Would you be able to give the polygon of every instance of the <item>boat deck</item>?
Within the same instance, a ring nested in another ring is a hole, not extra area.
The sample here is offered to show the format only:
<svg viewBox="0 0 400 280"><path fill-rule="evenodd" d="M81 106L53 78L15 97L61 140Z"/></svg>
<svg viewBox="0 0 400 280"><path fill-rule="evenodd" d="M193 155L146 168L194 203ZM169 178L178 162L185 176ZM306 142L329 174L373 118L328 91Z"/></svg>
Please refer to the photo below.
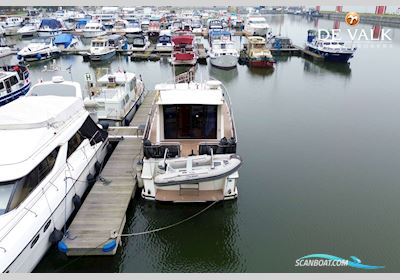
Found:
<svg viewBox="0 0 400 280"><path fill-rule="evenodd" d="M95 183L71 224L69 228L69 233L70 239L66 238L63 240L68 249L66 253L69 256L94 255L115 255L120 241L120 237L115 237L116 245L112 250L107 250L103 247L114 240L110 237L115 233L121 233L124 227L126 218L126 211L131 200L134 196L136 191L136 165L141 156L142 150L142 143L141 134L136 137L122 137L108 161L100 175L105 179L103 184L102 180ZM149 92L129 125L133 127L139 127L145 124L156 92ZM110 137L118 138L118 135L113 134L122 132L120 129L110 130Z"/></svg>
<svg viewBox="0 0 400 280"><path fill-rule="evenodd" d="M199 150L199 144L206 142L212 144L217 144L219 140L215 139L210 140L208 139L169 139L164 142L178 142L181 146L181 156L187 156L191 155L193 150L193 154L198 154ZM222 107L223 112L224 128L224 136L228 139L234 135L233 130L233 126L228 106L225 103ZM153 144L157 143L157 128L156 121L159 112L157 108L153 117L149 138ZM163 142L161 140L161 145Z"/></svg>

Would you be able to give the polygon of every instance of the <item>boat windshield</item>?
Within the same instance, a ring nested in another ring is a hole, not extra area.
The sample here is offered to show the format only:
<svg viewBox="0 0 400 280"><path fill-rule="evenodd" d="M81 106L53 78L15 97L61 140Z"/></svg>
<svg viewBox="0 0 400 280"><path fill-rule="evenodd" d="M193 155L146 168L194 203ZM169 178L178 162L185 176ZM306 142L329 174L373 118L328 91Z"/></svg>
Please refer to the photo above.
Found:
<svg viewBox="0 0 400 280"><path fill-rule="evenodd" d="M9 181L7 182L0 182L0 215L2 215L6 212L7 208L8 205L13 192L14 187L16 183L16 181Z"/></svg>
<svg viewBox="0 0 400 280"><path fill-rule="evenodd" d="M37 96L45 96L52 95L68 97L73 97L77 96L77 92L75 86L67 84L61 84L55 83L53 84L45 84L41 85L39 84L33 87L28 94L28 95Z"/></svg>

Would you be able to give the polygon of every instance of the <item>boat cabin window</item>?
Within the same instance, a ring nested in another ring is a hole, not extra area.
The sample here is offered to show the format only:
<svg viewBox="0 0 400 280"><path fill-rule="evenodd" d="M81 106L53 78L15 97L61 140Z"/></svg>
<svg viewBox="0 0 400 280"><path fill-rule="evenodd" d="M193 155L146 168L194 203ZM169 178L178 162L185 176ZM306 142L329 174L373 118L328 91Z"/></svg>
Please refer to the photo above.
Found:
<svg viewBox="0 0 400 280"><path fill-rule="evenodd" d="M10 211L14 209L20 205L25 199L43 180L52 170L56 161L57 155L58 155L59 147L57 147L41 162L27 175L20 179L12 181L0 183L0 215Z"/></svg>
<svg viewBox="0 0 400 280"><path fill-rule="evenodd" d="M164 119L164 139L217 139L217 105L163 105Z"/></svg>
<svg viewBox="0 0 400 280"><path fill-rule="evenodd" d="M67 158L69 158L77 149L83 141L85 138L77 131L72 138L68 141Z"/></svg>
<svg viewBox="0 0 400 280"><path fill-rule="evenodd" d="M19 82L17 77L14 75L9 78L10 80L11 86L13 86L17 84L19 83L17 82Z"/></svg>
<svg viewBox="0 0 400 280"><path fill-rule="evenodd" d="M0 97L1 95L1 94L4 90L5 88L4 83L0 81Z"/></svg>

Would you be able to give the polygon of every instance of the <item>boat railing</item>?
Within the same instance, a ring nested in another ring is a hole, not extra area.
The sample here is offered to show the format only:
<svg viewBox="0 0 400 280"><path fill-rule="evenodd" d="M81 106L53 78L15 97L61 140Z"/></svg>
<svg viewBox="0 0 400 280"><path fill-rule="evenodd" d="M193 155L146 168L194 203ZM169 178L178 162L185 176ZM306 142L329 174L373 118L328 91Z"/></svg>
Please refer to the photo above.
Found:
<svg viewBox="0 0 400 280"><path fill-rule="evenodd" d="M223 91L223 94L225 98L227 106L228 106L229 114L231 119L233 136L236 140L237 143L238 141L238 137L236 133L236 126L233 112L231 99L228 91L226 87L221 82L221 87ZM210 79L214 80L219 81L219 80L215 78L210 76Z"/></svg>

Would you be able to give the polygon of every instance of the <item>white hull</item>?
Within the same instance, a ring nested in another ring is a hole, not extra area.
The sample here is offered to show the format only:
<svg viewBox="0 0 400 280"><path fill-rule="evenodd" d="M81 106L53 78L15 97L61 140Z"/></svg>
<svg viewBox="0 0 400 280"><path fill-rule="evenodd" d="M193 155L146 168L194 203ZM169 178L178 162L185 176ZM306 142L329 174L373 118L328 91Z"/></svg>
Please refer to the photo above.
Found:
<svg viewBox="0 0 400 280"><path fill-rule="evenodd" d="M173 51L173 47L172 44L162 45L164 44L157 44L156 46L156 50L159 52L171 52Z"/></svg>
<svg viewBox="0 0 400 280"><path fill-rule="evenodd" d="M0 58L3 57L13 54L13 50L12 52L11 48L7 47L0 47Z"/></svg>
<svg viewBox="0 0 400 280"><path fill-rule="evenodd" d="M237 66L238 60L239 59L237 56L229 55L221 55L223 56L213 57L210 56L210 61L211 65L212 65L219 68L233 68Z"/></svg>
<svg viewBox="0 0 400 280"><path fill-rule="evenodd" d="M116 54L116 50L114 49L106 52L93 53L90 53L90 59L93 61L99 61L106 60L112 57Z"/></svg>
<svg viewBox="0 0 400 280"><path fill-rule="evenodd" d="M46 37L44 38L49 37L56 36L62 33L62 31L60 30L38 30L37 33L39 37Z"/></svg>
<svg viewBox="0 0 400 280"><path fill-rule="evenodd" d="M147 41L143 47L136 47L132 46L131 49L133 51L144 51L150 46L150 42Z"/></svg>
<svg viewBox="0 0 400 280"><path fill-rule="evenodd" d="M235 199L238 195L237 182L239 177L238 170L229 175L207 181L197 182L193 181L193 183L187 182L183 184L166 186L157 186L154 182L154 178L150 177L146 177L146 175L142 173L142 177L144 186L141 194L144 199L153 200L175 202L200 202ZM144 159L143 164L143 170L156 170L158 163L163 161L163 158L158 161L154 159Z"/></svg>
<svg viewBox="0 0 400 280"><path fill-rule="evenodd" d="M74 185L70 187L66 199L60 200L56 209L51 213L40 213L41 216L36 217L37 222L42 221L40 229L36 232L32 234L32 239L39 232L39 238L35 245L31 248L31 242L25 246L25 248L18 255L12 263L5 271L10 273L17 272L19 273L24 272L31 272L36 267L47 251L52 245L49 238L54 228L62 229L65 223L65 205L66 209L67 218L69 218L75 209L72 200L73 196L76 194L82 197L88 186L86 177L90 173L94 174L94 165L97 160L103 161L106 155L108 140L104 143L100 144L96 152L97 156L94 154L87 166L79 174L77 169L76 171L78 179ZM50 225L44 233L44 227L49 219L51 219ZM63 190L65 186L59 186L59 190ZM60 177L65 175L65 172L61 172Z"/></svg>
<svg viewBox="0 0 400 280"><path fill-rule="evenodd" d="M82 36L85 38L93 38L106 35L107 33L108 32L103 30L97 31L87 31L83 30L82 32Z"/></svg>

